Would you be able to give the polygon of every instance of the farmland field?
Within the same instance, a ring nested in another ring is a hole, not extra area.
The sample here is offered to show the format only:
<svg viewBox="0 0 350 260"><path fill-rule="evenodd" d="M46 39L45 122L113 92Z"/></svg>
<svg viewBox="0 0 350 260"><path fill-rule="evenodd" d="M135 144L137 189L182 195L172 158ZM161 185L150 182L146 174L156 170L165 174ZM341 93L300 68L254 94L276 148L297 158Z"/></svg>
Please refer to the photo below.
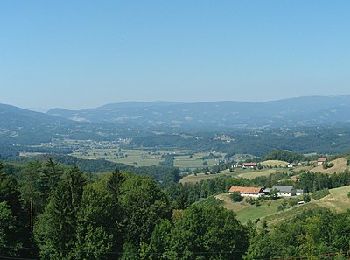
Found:
<svg viewBox="0 0 350 260"><path fill-rule="evenodd" d="M145 166L158 165L164 161L165 156L172 156L174 159L174 166L183 169L187 168L194 169L215 166L213 165L218 164L220 159L223 159L225 154L221 153L214 153L216 158L212 158L208 155L212 154L209 152L191 153L190 151L182 150L161 150L157 151L137 149L123 149L119 148L103 149L91 148L93 149L86 149L82 151L76 151L70 155L72 156L85 159L105 159L116 163L120 163L129 165L140 166Z"/></svg>

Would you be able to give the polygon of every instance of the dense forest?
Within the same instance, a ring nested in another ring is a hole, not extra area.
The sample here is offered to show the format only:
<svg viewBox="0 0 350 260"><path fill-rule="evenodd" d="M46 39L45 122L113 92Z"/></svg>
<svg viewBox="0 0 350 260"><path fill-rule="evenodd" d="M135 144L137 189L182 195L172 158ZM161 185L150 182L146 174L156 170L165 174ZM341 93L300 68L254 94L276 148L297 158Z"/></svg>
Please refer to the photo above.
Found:
<svg viewBox="0 0 350 260"><path fill-rule="evenodd" d="M320 258L324 256L345 257L349 251L350 213L338 214L323 209L307 211L295 216L293 220L273 226L259 225L248 223L244 225L237 220L234 213L222 207L218 200L208 199L212 195L224 192L231 185L254 185L269 186L283 182L287 184L292 180L286 179L288 172L253 179L219 178L208 180L192 185L183 185L176 182L161 183L154 178L140 172L136 173L117 170L98 175L84 172L77 167L60 164L49 158L45 161L30 161L20 164L4 162L0 164L0 257L12 257L52 259L265 259L298 256ZM306 173L301 174L297 186L307 191L316 191L350 184L350 172L330 175Z"/></svg>

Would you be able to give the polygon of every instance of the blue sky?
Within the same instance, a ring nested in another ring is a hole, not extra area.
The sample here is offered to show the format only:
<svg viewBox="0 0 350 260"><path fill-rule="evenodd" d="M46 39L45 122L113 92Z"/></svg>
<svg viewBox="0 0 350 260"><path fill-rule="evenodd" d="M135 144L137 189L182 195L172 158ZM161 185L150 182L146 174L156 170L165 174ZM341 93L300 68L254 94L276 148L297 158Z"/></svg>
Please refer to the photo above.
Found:
<svg viewBox="0 0 350 260"><path fill-rule="evenodd" d="M235 0L210 0L109 1L91 1L87 0L61 1L2 0L0 4L0 102L28 108L42 108L61 107L72 108L95 107L109 102L166 100L173 101L201 101L234 100L260 101L307 95L327 95L350 94L350 17L350 1L330 0Z"/></svg>

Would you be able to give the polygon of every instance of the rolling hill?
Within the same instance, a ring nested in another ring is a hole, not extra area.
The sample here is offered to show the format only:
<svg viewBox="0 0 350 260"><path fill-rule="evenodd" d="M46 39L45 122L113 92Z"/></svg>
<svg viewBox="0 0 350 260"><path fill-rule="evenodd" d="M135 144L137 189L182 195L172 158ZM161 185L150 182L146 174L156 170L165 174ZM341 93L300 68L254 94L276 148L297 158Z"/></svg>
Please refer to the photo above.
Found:
<svg viewBox="0 0 350 260"><path fill-rule="evenodd" d="M100 123L104 122L147 127L169 127L205 129L212 128L218 129L227 128L250 127L274 127L309 126L326 125L338 123L350 123L350 96L310 96L265 102L199 102L195 103L167 102L129 102L109 104L93 109L74 110L56 109L49 110L47 114L58 116L77 121L91 122Z"/></svg>
<svg viewBox="0 0 350 260"><path fill-rule="evenodd" d="M77 124L70 120L49 115L42 113L20 108L13 106L4 104L0 104L0 143L15 143L13 144L31 143L48 142L56 134L58 134Z"/></svg>
<svg viewBox="0 0 350 260"><path fill-rule="evenodd" d="M339 213L344 212L348 209L350 209L350 200L347 196L348 192L350 192L350 186L342 186L344 187L335 188L329 190L330 194L323 198L319 200L313 200L310 202L303 205L293 207L284 211L278 211L277 208L281 204L283 200L269 201L262 203L261 207L256 207L244 202L232 202L228 194L222 194L215 196L219 200L223 201L223 206L228 209L233 211L237 214L237 218L241 221L245 223L250 220L254 221L258 219L262 220L263 219L267 221L268 223L273 224L290 219L294 216L301 213L305 210L314 208L321 207L327 208Z"/></svg>

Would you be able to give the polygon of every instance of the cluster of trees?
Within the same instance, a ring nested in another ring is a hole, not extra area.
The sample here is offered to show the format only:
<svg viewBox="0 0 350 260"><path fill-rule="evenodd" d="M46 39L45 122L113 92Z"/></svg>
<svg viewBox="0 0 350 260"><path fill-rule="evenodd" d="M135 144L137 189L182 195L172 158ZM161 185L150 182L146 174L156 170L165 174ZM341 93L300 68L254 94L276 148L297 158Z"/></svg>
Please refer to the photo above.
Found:
<svg viewBox="0 0 350 260"><path fill-rule="evenodd" d="M14 171L11 167L0 165L0 257L12 256L53 259L179 259L207 258L212 259L241 258L248 248L248 229L236 220L233 213L215 204L201 203L187 206L185 210L177 210L159 183L150 177L115 171L114 173L97 176L83 173L76 167L66 167L49 160L44 164L37 161L31 162Z"/></svg>
<svg viewBox="0 0 350 260"><path fill-rule="evenodd" d="M77 167L70 167L59 164L50 159L44 163L35 160L19 166L0 164L0 257L23 257L49 259L240 259L245 258L250 259L293 256L316 256L328 253L345 253L349 251L349 241L350 227L346 224L350 218L350 213L337 215L327 211L315 211L303 213L291 221L287 221L274 227L257 228L251 223L244 225L237 220L234 213L223 208L214 198L203 200L211 195L226 191L230 185L259 185L279 183L285 178L285 174L257 178L252 180L228 178L220 178L204 181L194 185L184 185L171 183L163 185L148 176L117 171L99 175L86 174ZM342 175L330 176L335 184L350 178L349 172ZM300 183L311 185L302 174ZM315 179L312 188L324 187L315 185L319 181Z"/></svg>
<svg viewBox="0 0 350 260"><path fill-rule="evenodd" d="M261 229L256 230L252 236L246 259L288 259L292 258L309 259L348 259L350 250L349 238L350 230L350 212L342 214L336 214L326 209L320 209L308 210L300 214L269 229L265 224Z"/></svg>
<svg viewBox="0 0 350 260"><path fill-rule="evenodd" d="M203 180L199 182L192 184L175 184L167 185L165 188L166 193L168 194L174 204L175 207L183 209L187 207L195 202L209 197L220 193L227 192L230 186L236 185L237 186L252 186L271 187L275 185L298 185L294 181L290 180L290 177L288 173L278 173L274 174L270 174L269 176L262 176L252 179L245 179L230 177L225 176L211 179Z"/></svg>
<svg viewBox="0 0 350 260"><path fill-rule="evenodd" d="M330 174L323 173L305 172L299 175L299 180L297 184L297 186L303 189L306 193L327 189L350 185L350 172L348 171L343 171L345 172Z"/></svg>
<svg viewBox="0 0 350 260"><path fill-rule="evenodd" d="M111 172L117 169L124 172L130 172L141 175L145 175L149 176L153 178L159 182L165 185L172 183L177 183L180 178L180 172L178 168L174 167L161 165L145 166L135 167L135 166L116 163L103 159L84 159L66 155L56 155L47 155L39 156L35 157L36 160L42 163L46 161L51 158L55 161L63 165L72 166L76 166L84 172L91 173ZM33 161L33 158L19 158L17 159L12 159L11 161L18 165L22 165Z"/></svg>
<svg viewBox="0 0 350 260"><path fill-rule="evenodd" d="M282 150L273 150L264 157L264 160L276 160L285 161L291 163L296 162L305 161L305 156L301 154L295 152Z"/></svg>
<svg viewBox="0 0 350 260"><path fill-rule="evenodd" d="M318 191L330 189L338 187L350 185L350 171L343 171L345 172L332 174L322 173L304 172L299 175L297 180L291 180L291 173L285 172L271 174L268 176L262 176L251 179L242 179L225 176L201 181L193 184L176 184L174 183L165 187L165 190L171 199L175 207L183 209L187 207L195 202L223 192L227 192L230 186L236 185L237 186L252 186L271 187L275 185L291 185L298 189L302 189L306 193L313 193Z"/></svg>
<svg viewBox="0 0 350 260"><path fill-rule="evenodd" d="M195 151L209 151L213 150L231 154L252 154L256 156L262 157L271 151L271 149L292 151L296 151L302 154L305 153L316 152L322 154L337 154L347 152L350 144L348 136L350 135L349 127L345 126L337 127L306 127L263 129L250 129L252 130L242 129L226 130L225 133L229 136L233 136L235 140L230 143L215 139L219 131L211 131L207 129L205 132L186 130L186 136L179 134L173 134L174 130L164 129L165 133L160 135L149 132L143 135L129 136L132 137L132 147L150 147L174 148ZM338 145L329 146L329 139Z"/></svg>

